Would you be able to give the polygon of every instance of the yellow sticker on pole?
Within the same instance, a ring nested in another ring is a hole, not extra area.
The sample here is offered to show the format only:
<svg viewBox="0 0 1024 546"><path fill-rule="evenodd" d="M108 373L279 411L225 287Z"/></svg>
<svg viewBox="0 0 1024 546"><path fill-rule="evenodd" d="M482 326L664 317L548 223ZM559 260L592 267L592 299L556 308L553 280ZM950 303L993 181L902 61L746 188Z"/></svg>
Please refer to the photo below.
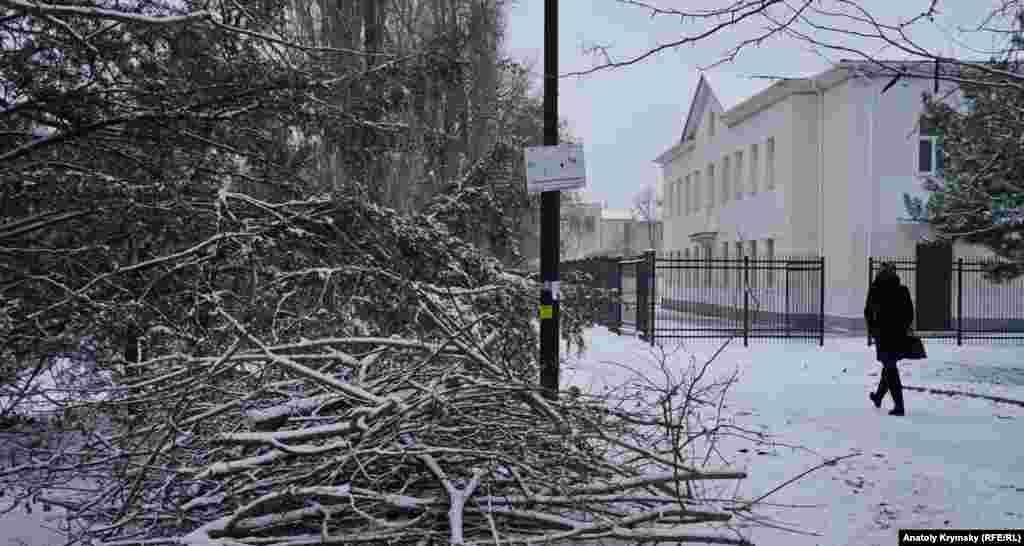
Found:
<svg viewBox="0 0 1024 546"><path fill-rule="evenodd" d="M545 319L553 319L553 305L545 305L541 304L540 307L540 319L544 320Z"/></svg>

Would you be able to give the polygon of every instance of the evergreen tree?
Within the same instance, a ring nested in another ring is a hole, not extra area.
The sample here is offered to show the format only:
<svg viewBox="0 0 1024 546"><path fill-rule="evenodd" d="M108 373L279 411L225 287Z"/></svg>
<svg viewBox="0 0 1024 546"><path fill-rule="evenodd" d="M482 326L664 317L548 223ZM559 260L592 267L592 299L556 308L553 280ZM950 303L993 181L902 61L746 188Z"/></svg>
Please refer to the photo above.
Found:
<svg viewBox="0 0 1024 546"><path fill-rule="evenodd" d="M934 229L939 239L950 241L956 240L981 245L993 251L1002 260L989 270L991 280L1004 281L1024 274L1024 158L1021 154L1021 139L1024 134L1024 90L1012 85L1000 86L997 81L983 85L960 85L961 104L955 105L932 96L926 96L922 125L939 135L943 155L940 173L925 179L924 188L932 192L926 203L907 198L908 209L912 216L928 222ZM1000 69L1016 72L1016 63L1001 63Z"/></svg>

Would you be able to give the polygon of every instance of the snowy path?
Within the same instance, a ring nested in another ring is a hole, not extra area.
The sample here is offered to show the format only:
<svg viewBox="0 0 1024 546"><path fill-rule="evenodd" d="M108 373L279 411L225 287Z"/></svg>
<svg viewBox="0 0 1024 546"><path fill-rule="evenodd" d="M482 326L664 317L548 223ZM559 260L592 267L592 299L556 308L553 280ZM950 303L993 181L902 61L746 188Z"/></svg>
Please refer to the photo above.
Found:
<svg viewBox="0 0 1024 546"><path fill-rule="evenodd" d="M744 495L757 495L830 457L861 451L861 455L820 470L770 497L769 501L786 504L813 504L821 507L762 512L801 529L821 533L821 537L807 537L764 528L753 529L752 538L759 545L894 545L899 528L1024 528L1024 407L976 399L906 391L907 416L901 418L886 415L891 399L878 411L870 403L866 394L876 383L879 366L862 338L830 337L823 348L808 342L752 341L749 349L734 341L716 361L716 371L726 374L738 369L741 377L728 401L738 423L771 433L777 442L809 448L814 453L777 446L728 446L735 465L752 473L739 490ZM904 384L976 393L1024 400L1024 346L968 346L926 341L930 359L901 365ZM635 338L616 336L599 327L591 332L589 351L580 359L570 354L563 381L600 390L603 385L624 381L626 372L609 361L654 369L652 348ZM699 357L709 357L722 341L700 340L683 342L677 358L690 351Z"/></svg>

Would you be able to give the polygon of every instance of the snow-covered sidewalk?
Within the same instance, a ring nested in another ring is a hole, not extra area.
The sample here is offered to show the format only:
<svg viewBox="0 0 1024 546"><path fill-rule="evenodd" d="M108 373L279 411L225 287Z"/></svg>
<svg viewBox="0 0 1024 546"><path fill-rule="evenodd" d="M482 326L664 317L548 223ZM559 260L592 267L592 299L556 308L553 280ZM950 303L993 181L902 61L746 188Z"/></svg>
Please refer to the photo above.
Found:
<svg viewBox="0 0 1024 546"><path fill-rule="evenodd" d="M715 361L714 372L726 375L738 370L740 375L726 403L737 424L771 434L775 442L804 449L775 446L727 445L733 463L751 474L740 486L740 495L756 496L828 458L857 452L861 454L815 472L766 499L777 504L820 505L813 508L788 508L761 512L820 536L801 536L763 527L751 530L751 537L758 545L894 545L900 528L1024 528L1024 407L975 398L906 391L906 417L887 416L891 397L879 411L872 406L866 395L877 383L880 366L863 338L828 337L823 348L812 342L752 341L747 349L735 339ZM1024 401L1024 347L1018 345L957 347L954 343L926 340L929 359L900 363L904 385L988 395ZM595 393L628 380L629 372L618 364L657 373L656 350L635 337L617 336L600 327L589 332L588 348L582 356L564 352L563 385L574 384ZM722 340L671 341L664 344L681 366L692 353L701 363L721 346Z"/></svg>

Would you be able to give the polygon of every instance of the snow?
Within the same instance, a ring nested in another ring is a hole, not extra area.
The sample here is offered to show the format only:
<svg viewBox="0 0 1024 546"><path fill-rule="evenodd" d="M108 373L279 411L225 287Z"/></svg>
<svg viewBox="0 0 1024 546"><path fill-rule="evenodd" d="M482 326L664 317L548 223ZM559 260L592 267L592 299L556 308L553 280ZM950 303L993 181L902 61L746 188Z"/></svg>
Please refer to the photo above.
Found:
<svg viewBox="0 0 1024 546"><path fill-rule="evenodd" d="M54 356L51 361L46 361L21 371L14 382L8 385L0 385L0 414L13 413L42 418L56 414L66 406L81 402L107 400L116 389L110 372L97 368L95 358L95 340L91 337L86 337L81 340L78 351Z"/></svg>
<svg viewBox="0 0 1024 546"><path fill-rule="evenodd" d="M756 497L828 458L855 453L859 455L812 473L766 498L767 502L811 507L761 507L760 512L788 525L821 536L806 536L764 527L742 527L758 545L893 545L898 528L1024 528L1024 440L1019 432L1024 421L1024 407L962 396L949 397L906 390L906 417L887 416L891 398L880 411L871 405L866 394L876 384L879 367L862 337L829 336L823 348L812 342L752 339L747 349L734 339L715 361L714 374L726 375L739 371L739 382L732 388L727 409L740 425L772 434L771 442L756 446L725 439L722 446L733 470L749 474L739 482L741 496ZM957 347L954 343L926 340L929 359L900 364L904 385L979 394L1024 401L1024 346L986 342ZM632 336L617 336L600 327L587 332L587 350L581 355L563 349L563 384L595 392L624 383L635 372L657 373L654 348ZM58 525L60 509L45 514L37 508L31 516L21 511L0 516L0 545L19 538L29 545L55 544L59 539L40 525ZM702 360L716 351L722 340L665 340L662 347L673 352L672 363L679 366L691 354ZM204 544L197 534L189 539ZM695 527L694 535L707 530ZM215 501L215 494L201 499Z"/></svg>
<svg viewBox="0 0 1024 546"><path fill-rule="evenodd" d="M857 453L861 454L816 471L765 499L769 503L816 506L807 508L762 508L760 512L787 526L821 535L805 536L765 527L746 528L755 544L825 545L895 545L898 528L1024 528L1024 437L1019 433L1024 422L1024 407L962 396L951 397L905 390L906 417L887 416L892 403L888 397L880 411L872 406L866 394L877 385L879 366L863 337L826 337L824 348L810 342L753 339L747 349L734 339L715 361L714 372L723 376L739 371L739 380L726 401L737 424L772 434L772 443L757 446L731 441L721 444L734 469L748 472L738 494L754 498L831 457ZM990 395L1024 402L1024 347L1017 345L975 345L960 347L948 342L925 340L929 359L900 363L904 385ZM582 356L564 351L563 383L596 393L626 382L632 372L659 374L654 348L632 336L617 336L601 327L588 332L588 348ZM692 354L702 363L724 340L662 340L676 367Z"/></svg>

